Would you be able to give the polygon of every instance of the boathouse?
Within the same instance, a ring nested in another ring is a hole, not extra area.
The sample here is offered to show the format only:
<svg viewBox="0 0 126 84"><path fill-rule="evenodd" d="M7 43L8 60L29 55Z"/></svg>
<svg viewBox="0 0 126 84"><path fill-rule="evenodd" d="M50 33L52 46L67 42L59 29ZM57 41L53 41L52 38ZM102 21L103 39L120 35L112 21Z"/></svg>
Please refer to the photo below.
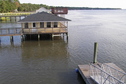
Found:
<svg viewBox="0 0 126 84"><path fill-rule="evenodd" d="M51 12L54 14L67 14L68 12L68 8L60 7L54 7L56 8L51 8Z"/></svg>
<svg viewBox="0 0 126 84"><path fill-rule="evenodd" d="M67 36L68 32L68 28L67 30L68 26L68 21L69 21L71 20L61 17L57 16L53 14L45 12L42 12L38 13L30 15L23 19L19 21L20 24L21 22L22 30L23 35L27 36L28 35L33 35L31 36L35 35L39 35L38 36L39 39L41 35L44 34L48 34L52 36L52 37L57 36L62 34L66 34Z"/></svg>

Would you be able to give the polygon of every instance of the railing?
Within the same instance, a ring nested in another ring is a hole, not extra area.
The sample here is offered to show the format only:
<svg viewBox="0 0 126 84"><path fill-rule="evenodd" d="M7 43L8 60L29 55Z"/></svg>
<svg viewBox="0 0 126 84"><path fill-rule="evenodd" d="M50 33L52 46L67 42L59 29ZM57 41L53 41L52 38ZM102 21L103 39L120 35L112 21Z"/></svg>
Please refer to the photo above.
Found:
<svg viewBox="0 0 126 84"><path fill-rule="evenodd" d="M106 64L98 65L94 64L90 64L90 74L91 78L95 80L98 84L126 84L126 73L125 73L114 68Z"/></svg>
<svg viewBox="0 0 126 84"><path fill-rule="evenodd" d="M12 35L16 35L29 34L42 34L47 33L45 34L58 33L67 33L67 28L0 28L0 36L5 36Z"/></svg>
<svg viewBox="0 0 126 84"><path fill-rule="evenodd" d="M119 69L114 68L109 65L105 64L102 64L102 66L103 70L107 71L107 69L109 73L113 76L117 78L121 81L124 81L126 84L126 73L122 71L117 70Z"/></svg>
<svg viewBox="0 0 126 84"><path fill-rule="evenodd" d="M67 32L67 28L23 28L22 30L24 31L21 31L25 34L35 34L48 33L66 33Z"/></svg>
<svg viewBox="0 0 126 84"><path fill-rule="evenodd" d="M21 35L22 33L22 28L0 28L0 36L13 35L17 35L15 34Z"/></svg>
<svg viewBox="0 0 126 84"><path fill-rule="evenodd" d="M34 13L32 12L25 12L21 13L0 13L0 16L16 16L25 15L29 15Z"/></svg>

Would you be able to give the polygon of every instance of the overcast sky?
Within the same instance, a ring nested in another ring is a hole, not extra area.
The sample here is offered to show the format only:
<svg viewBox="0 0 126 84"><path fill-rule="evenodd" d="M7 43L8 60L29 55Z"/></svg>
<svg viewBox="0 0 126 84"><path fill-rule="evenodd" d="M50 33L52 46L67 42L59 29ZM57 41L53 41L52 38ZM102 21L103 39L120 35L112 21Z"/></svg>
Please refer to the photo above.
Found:
<svg viewBox="0 0 126 84"><path fill-rule="evenodd" d="M21 4L22 3L26 3L41 4L45 4L51 6L66 6L81 7L95 7L110 8L121 8L126 9L126 0L19 0Z"/></svg>

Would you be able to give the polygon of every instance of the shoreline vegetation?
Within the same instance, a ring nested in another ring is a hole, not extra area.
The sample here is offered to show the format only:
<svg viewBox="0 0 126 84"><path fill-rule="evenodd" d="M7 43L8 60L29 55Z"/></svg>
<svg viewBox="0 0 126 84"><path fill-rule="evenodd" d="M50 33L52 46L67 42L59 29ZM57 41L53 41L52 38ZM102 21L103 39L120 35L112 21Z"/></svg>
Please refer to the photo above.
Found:
<svg viewBox="0 0 126 84"><path fill-rule="evenodd" d="M123 10L120 8L100 8L96 7L98 8L86 7L66 7L70 10Z"/></svg>
<svg viewBox="0 0 126 84"><path fill-rule="evenodd" d="M35 11L40 8L43 7L47 9L51 9L53 7L64 7L69 9L67 10L123 10L120 8L99 8L85 7L74 7L60 6L50 6L43 4L38 4L24 3L20 3L20 1L18 0L0 0L0 13L15 12L31 12Z"/></svg>

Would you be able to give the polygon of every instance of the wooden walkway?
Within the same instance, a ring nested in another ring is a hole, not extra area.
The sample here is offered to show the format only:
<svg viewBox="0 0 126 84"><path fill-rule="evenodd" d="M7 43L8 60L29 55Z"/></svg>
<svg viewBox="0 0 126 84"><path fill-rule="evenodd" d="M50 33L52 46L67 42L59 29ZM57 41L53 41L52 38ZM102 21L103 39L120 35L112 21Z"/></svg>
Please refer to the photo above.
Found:
<svg viewBox="0 0 126 84"><path fill-rule="evenodd" d="M67 29L65 28L30 28L26 29L22 28L0 28L0 36L13 36L17 35L30 34L56 34L65 33L66 34L67 33Z"/></svg>
<svg viewBox="0 0 126 84"><path fill-rule="evenodd" d="M0 36L13 36L24 35L22 33L22 29L20 28L0 28Z"/></svg>
<svg viewBox="0 0 126 84"><path fill-rule="evenodd" d="M36 12L18 12L14 13L0 13L0 16L16 16L25 15L29 15L34 13Z"/></svg>
<svg viewBox="0 0 126 84"><path fill-rule="evenodd" d="M22 17L23 18L24 18L28 16L29 15L33 14L35 12L24 12L20 13L0 13L0 21L11 21L9 22L15 21L16 23L17 19L18 17L20 21ZM12 19L13 19L13 20L12 21Z"/></svg>
<svg viewBox="0 0 126 84"><path fill-rule="evenodd" d="M61 36L62 33L63 37L65 36L68 41L68 36L67 29L65 28L26 28L28 29L24 28L0 28L0 36L10 36L10 41L13 41L13 36L21 36L21 39L22 41L26 39L24 38L30 35L30 39L31 37L31 36L35 35L36 37L36 34L39 41L40 39L43 33L44 34L51 35L52 36L52 40L55 38L53 37L60 36Z"/></svg>
<svg viewBox="0 0 126 84"><path fill-rule="evenodd" d="M84 80L86 84L98 84L96 82L92 80L89 73L90 73L89 68L90 68L89 65L78 65L78 68L79 72Z"/></svg>
<svg viewBox="0 0 126 84"><path fill-rule="evenodd" d="M5 15L7 16L0 16L0 21L8 21L12 22L13 21L18 22L16 21L21 20L22 17L24 17L24 18L28 16L26 15L18 15L20 16L13 15L9 16ZM19 18L18 20L16 19ZM12 19L13 19L13 20L12 21Z"/></svg>
<svg viewBox="0 0 126 84"><path fill-rule="evenodd" d="M95 77L94 79L91 74L90 65L78 65L78 68L79 72L86 83L87 84L111 84L111 83L115 84L116 83L121 84L125 84L126 80L126 73L121 69L119 67L112 63L104 63L104 65L103 63L104 67L108 66L112 66L110 68L112 67L112 70L110 72L112 73L107 74L109 70L109 68L106 68L105 71L106 72L104 75L104 70L102 73L101 70L98 70L94 69L95 72L92 74L96 76ZM103 77L105 78L104 80L102 76L100 76L101 74L107 77ZM100 67L101 63L100 65L98 64L96 64L97 67ZM122 74L119 73L120 71L121 73ZM112 78L113 75L114 78ZM119 79L117 78L120 77ZM108 80L109 77L109 82Z"/></svg>

